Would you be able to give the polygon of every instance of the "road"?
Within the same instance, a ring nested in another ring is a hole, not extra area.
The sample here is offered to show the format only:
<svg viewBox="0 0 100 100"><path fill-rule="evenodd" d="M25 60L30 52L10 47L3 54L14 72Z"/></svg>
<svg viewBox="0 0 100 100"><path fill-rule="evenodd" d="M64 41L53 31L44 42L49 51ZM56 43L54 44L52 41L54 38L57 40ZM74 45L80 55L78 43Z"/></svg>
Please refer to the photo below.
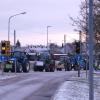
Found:
<svg viewBox="0 0 100 100"><path fill-rule="evenodd" d="M16 77L13 77L9 79L0 80L0 100L50 100L52 96L53 96L57 89L61 84L62 83L67 80L71 77L73 76L77 76L77 72L73 71L68 72L62 71L60 72L38 72L22 73L17 74L19 73L17 73Z"/></svg>

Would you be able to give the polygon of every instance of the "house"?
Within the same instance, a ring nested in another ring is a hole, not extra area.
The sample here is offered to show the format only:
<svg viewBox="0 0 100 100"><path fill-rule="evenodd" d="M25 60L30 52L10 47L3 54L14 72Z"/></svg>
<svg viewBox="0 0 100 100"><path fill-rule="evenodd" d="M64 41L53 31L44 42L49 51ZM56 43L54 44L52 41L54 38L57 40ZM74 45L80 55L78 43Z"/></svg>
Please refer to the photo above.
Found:
<svg viewBox="0 0 100 100"><path fill-rule="evenodd" d="M73 53L75 49L74 45L71 43L66 43L66 45L64 45L61 49L62 54L63 53L67 53L65 54L69 53Z"/></svg>

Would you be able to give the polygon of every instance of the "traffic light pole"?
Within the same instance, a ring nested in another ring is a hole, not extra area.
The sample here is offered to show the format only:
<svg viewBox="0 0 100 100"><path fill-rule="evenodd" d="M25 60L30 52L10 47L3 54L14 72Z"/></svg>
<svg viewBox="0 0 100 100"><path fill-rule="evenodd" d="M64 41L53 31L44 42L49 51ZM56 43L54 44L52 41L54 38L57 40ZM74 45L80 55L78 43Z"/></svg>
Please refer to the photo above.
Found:
<svg viewBox="0 0 100 100"><path fill-rule="evenodd" d="M78 77L80 77L80 65L78 63Z"/></svg>
<svg viewBox="0 0 100 100"><path fill-rule="evenodd" d="M2 75L4 75L4 66L5 62L3 60L1 64L2 68Z"/></svg>
<svg viewBox="0 0 100 100"><path fill-rule="evenodd" d="M14 29L14 49L16 45L16 31Z"/></svg>
<svg viewBox="0 0 100 100"><path fill-rule="evenodd" d="M16 72L17 67L16 69L16 64L17 62L15 58L15 75L17 71Z"/></svg>
<svg viewBox="0 0 100 100"><path fill-rule="evenodd" d="M80 45L79 43L80 47L80 57L82 53L81 41L82 37L80 36L82 36L82 32L80 30L79 32L79 41ZM80 77L80 64L78 64L78 77Z"/></svg>

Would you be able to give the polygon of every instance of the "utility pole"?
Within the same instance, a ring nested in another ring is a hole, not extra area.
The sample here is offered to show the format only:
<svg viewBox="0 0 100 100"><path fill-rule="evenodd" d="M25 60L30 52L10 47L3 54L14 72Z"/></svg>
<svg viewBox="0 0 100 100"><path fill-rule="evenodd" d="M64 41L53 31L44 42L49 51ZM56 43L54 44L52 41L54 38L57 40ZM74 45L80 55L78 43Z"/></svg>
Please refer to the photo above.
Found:
<svg viewBox="0 0 100 100"><path fill-rule="evenodd" d="M93 0L89 0L89 17L88 15L89 21L89 27L88 25L89 29L89 100L94 100L94 91L93 82L94 84L93 79L93 39L94 35L93 30Z"/></svg>
<svg viewBox="0 0 100 100"><path fill-rule="evenodd" d="M66 55L66 35L64 35L64 52Z"/></svg>
<svg viewBox="0 0 100 100"><path fill-rule="evenodd" d="M16 31L14 29L14 48L16 45Z"/></svg>
<svg viewBox="0 0 100 100"><path fill-rule="evenodd" d="M48 38L48 31L49 27L53 27L51 26L47 26L47 49L49 49Z"/></svg>
<svg viewBox="0 0 100 100"><path fill-rule="evenodd" d="M79 31L79 40L80 52L80 56L82 56L82 45L81 47L82 44L82 40L81 42L82 38L82 33L83 32ZM78 77L80 77L80 64L78 64Z"/></svg>
<svg viewBox="0 0 100 100"><path fill-rule="evenodd" d="M79 36L80 48L80 54L82 54L82 33L83 32L79 31Z"/></svg>

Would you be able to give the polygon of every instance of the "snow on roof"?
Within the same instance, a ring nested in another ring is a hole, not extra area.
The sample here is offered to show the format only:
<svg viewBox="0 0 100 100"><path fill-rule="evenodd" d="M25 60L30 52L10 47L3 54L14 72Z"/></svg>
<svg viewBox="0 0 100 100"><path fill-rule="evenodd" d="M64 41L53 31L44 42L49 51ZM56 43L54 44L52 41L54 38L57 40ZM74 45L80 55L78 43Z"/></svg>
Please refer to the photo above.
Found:
<svg viewBox="0 0 100 100"><path fill-rule="evenodd" d="M41 48L43 47L34 47L30 48L28 48L24 51L30 52L33 51L36 52L40 52L47 51L49 50L45 47Z"/></svg>

